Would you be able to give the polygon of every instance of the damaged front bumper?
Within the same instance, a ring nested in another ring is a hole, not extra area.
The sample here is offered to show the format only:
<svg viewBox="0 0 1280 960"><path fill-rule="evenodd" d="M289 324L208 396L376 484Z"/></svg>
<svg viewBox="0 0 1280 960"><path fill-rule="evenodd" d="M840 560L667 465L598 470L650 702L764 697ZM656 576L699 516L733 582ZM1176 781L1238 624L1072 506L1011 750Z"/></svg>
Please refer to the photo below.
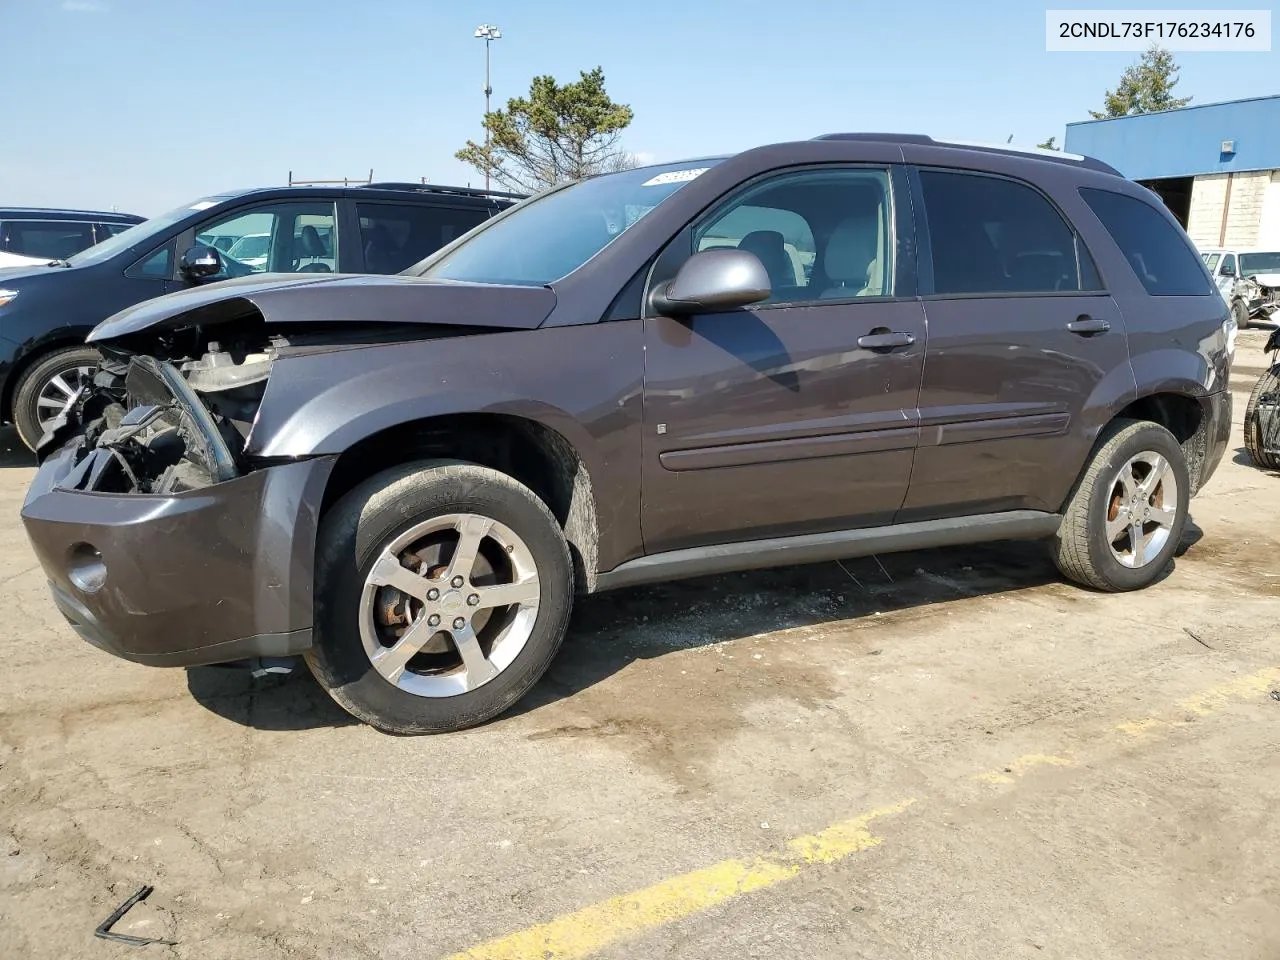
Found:
<svg viewBox="0 0 1280 960"><path fill-rule="evenodd" d="M42 444L43 460L22 507L22 520L60 611L87 642L125 659L152 665L184 666L293 655L310 647L313 610L312 575L318 509L334 458L325 457L271 464L239 465L219 424L172 365L140 357L130 364L127 380L129 410L96 418L87 428L74 421L60 429L83 431L54 451Z"/></svg>

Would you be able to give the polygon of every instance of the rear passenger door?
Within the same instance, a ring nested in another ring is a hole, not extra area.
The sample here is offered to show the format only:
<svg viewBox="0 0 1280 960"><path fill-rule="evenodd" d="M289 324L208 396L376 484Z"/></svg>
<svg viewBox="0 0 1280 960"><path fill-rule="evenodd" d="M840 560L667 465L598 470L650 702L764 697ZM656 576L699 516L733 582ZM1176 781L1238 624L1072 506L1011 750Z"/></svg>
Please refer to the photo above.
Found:
<svg viewBox="0 0 1280 960"><path fill-rule="evenodd" d="M360 202L356 204L365 273L396 274L420 261L488 218L488 211L483 209L432 205Z"/></svg>
<svg viewBox="0 0 1280 960"><path fill-rule="evenodd" d="M921 284L928 327L928 344L920 397L920 441L900 522L1019 509L1057 511L1065 499L1090 446L1095 395L1119 395L1132 387L1132 375L1119 307L1103 288L1091 256L1057 206L1037 188L1007 176L965 171L920 168L912 171L917 208L923 207Z"/></svg>

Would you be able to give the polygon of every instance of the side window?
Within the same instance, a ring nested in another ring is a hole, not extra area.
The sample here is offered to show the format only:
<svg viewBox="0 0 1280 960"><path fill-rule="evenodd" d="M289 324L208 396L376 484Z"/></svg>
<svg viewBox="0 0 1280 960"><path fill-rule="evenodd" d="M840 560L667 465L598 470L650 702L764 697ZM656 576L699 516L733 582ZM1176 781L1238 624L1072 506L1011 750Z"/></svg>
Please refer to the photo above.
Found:
<svg viewBox="0 0 1280 960"><path fill-rule="evenodd" d="M357 203L366 272L380 274L400 273L488 218L487 211L436 206Z"/></svg>
<svg viewBox="0 0 1280 960"><path fill-rule="evenodd" d="M337 269L338 234L335 204L328 202L308 202L286 201L253 207L201 225L196 234L197 242L217 247L222 251L224 270L217 279L267 272L280 273L305 272L334 273Z"/></svg>
<svg viewBox="0 0 1280 960"><path fill-rule="evenodd" d="M170 243L139 260L126 270L126 276L150 279L167 279L172 275L173 267L173 254L174 244L172 240Z"/></svg>
<svg viewBox="0 0 1280 960"><path fill-rule="evenodd" d="M1145 201L1112 191L1094 188L1080 188L1080 194L1110 234L1149 294L1156 296L1184 296L1213 294L1215 290L1209 283L1202 265L1189 241L1164 214Z"/></svg>
<svg viewBox="0 0 1280 960"><path fill-rule="evenodd" d="M1089 256L1081 244L1078 259L1076 235L1044 195L1026 185L1009 180L976 174L922 170L920 176L931 241L936 294L1020 293L1027 294L1075 291L1099 287L1091 260L1082 272L1080 262Z"/></svg>
<svg viewBox="0 0 1280 960"><path fill-rule="evenodd" d="M892 271L889 180L885 170L828 170L777 177L753 188L693 230L693 252L719 247L734 247L754 253L763 262L771 282L770 304L892 295Z"/></svg>
<svg viewBox="0 0 1280 960"><path fill-rule="evenodd" d="M1217 253L1211 254L1202 254L1202 259L1204 259L1206 266L1211 273L1216 271L1221 255Z"/></svg>
<svg viewBox="0 0 1280 960"><path fill-rule="evenodd" d="M92 224L87 222L47 220L11 220L5 222L6 249L10 252L27 256L52 259L65 259L95 244Z"/></svg>
<svg viewBox="0 0 1280 960"><path fill-rule="evenodd" d="M1221 267L1219 271L1220 275L1227 277L1235 277L1237 274L1236 254L1226 254L1223 258Z"/></svg>

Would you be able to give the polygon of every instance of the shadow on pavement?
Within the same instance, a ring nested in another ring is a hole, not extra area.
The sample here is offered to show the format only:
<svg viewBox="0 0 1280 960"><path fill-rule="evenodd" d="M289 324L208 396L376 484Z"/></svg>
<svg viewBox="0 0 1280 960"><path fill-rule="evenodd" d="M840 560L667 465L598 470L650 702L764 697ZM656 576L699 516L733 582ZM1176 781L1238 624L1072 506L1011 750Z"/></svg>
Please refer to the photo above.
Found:
<svg viewBox="0 0 1280 960"><path fill-rule="evenodd" d="M19 467L36 467L35 455L25 446L19 438L15 428L11 426L0 427L0 468Z"/></svg>
<svg viewBox="0 0 1280 960"><path fill-rule="evenodd" d="M579 599L564 645L543 680L503 717L513 717L571 696L610 677L634 661L780 630L913 610L964 598L993 596L1057 582L1085 597L1089 591L1065 584L1041 542L1007 542L891 555L717 576L629 589ZM240 724L264 730L294 730L345 725L357 722L336 706L301 665L291 676L254 679L244 670L210 667L188 669L188 684L193 697L212 712ZM1204 536L1200 527L1189 521L1176 556L1182 556Z"/></svg>
<svg viewBox="0 0 1280 960"><path fill-rule="evenodd" d="M290 731L350 725L358 722L338 706L315 681L304 664L300 663L292 674L286 676L272 675L255 679L247 669L214 666L187 668L188 688L193 698L212 713L242 725L261 730Z"/></svg>
<svg viewBox="0 0 1280 960"><path fill-rule="evenodd" d="M658 585L583 598L577 607L566 643L542 681L508 715L517 715L567 697L602 681L636 660L650 659L669 652L803 626L914 610L969 597L988 597L1057 582L1087 598L1088 589L1066 584L1054 565L1043 542L1004 542L871 557L832 563L751 572ZM1204 536L1201 529L1190 520L1175 556L1182 556ZM1173 573L1172 563L1160 580Z"/></svg>

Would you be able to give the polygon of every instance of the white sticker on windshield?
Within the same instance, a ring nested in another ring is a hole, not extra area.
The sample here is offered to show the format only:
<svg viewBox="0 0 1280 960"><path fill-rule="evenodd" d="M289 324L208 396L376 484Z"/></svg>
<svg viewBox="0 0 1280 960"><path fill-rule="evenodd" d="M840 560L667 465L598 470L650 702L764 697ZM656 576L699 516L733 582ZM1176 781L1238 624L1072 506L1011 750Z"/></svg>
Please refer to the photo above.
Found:
<svg viewBox="0 0 1280 960"><path fill-rule="evenodd" d="M654 177L643 183L642 187L646 187L691 181L710 168L695 168L685 170L665 172Z"/></svg>
<svg viewBox="0 0 1280 960"><path fill-rule="evenodd" d="M208 209L211 207L216 205L216 201L210 200L203 200L205 201L200 201L190 206L190 209L196 211L200 211Z"/></svg>

